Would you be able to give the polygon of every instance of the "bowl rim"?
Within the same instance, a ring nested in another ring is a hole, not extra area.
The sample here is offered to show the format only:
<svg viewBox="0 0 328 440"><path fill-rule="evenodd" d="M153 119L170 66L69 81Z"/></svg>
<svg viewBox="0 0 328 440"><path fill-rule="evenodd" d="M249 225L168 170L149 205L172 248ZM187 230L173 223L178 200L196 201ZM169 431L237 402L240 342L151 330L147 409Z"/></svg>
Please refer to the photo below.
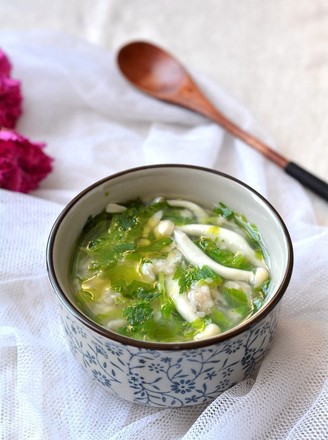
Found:
<svg viewBox="0 0 328 440"><path fill-rule="evenodd" d="M76 195L62 210L55 221L50 231L46 248L46 265L49 279L53 289L59 299L66 309L81 323L96 333L110 340L127 346L131 346L148 350L158 350L173 351L185 349L196 349L211 346L231 339L249 329L266 317L276 306L280 301L286 290L292 274L294 262L294 256L291 238L288 230L281 216L268 200L252 187L240 180L226 173L213 169L195 165L169 163L161 164L147 165L130 168L114 173L91 184ZM259 198L275 216L281 227L286 241L287 249L287 264L284 276L273 297L252 316L235 327L221 334L203 340L183 342L166 342L145 341L131 338L114 332L99 325L82 313L70 300L61 287L54 268L53 251L57 233L66 215L84 196L95 188L118 177L149 169L155 169L158 168L184 168L215 174L232 181L242 186Z"/></svg>

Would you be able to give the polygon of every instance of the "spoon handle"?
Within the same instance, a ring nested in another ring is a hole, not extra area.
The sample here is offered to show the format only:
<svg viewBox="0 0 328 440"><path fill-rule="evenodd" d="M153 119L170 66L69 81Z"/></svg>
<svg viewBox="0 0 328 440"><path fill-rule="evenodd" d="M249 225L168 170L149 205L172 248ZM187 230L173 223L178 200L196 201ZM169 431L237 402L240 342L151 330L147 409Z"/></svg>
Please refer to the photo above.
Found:
<svg viewBox="0 0 328 440"><path fill-rule="evenodd" d="M328 184L324 181L309 172L297 164L289 160L252 135L246 132L232 122L228 120L223 116L220 115L221 125L228 131L244 141L246 143L254 148L279 166L289 175L293 177L305 186L321 197L328 201Z"/></svg>
<svg viewBox="0 0 328 440"><path fill-rule="evenodd" d="M305 186L321 197L328 201L328 184L300 166L278 153L263 142L234 123L223 114L208 100L203 97L202 93L198 90L195 91L198 95L197 111L208 117L220 125L233 135L244 141L244 142L258 151L285 171L289 175L293 177Z"/></svg>
<svg viewBox="0 0 328 440"><path fill-rule="evenodd" d="M328 202L328 184L295 163L290 160L284 168L285 172L294 178L317 194L323 198Z"/></svg>
<svg viewBox="0 0 328 440"><path fill-rule="evenodd" d="M305 186L321 197L328 201L328 184L324 181L309 172L297 164L289 160L249 133L243 130L216 110L215 114L212 111L212 120L215 116L215 120L229 132L242 140L246 143L254 148L262 154L282 168L287 174L293 177Z"/></svg>

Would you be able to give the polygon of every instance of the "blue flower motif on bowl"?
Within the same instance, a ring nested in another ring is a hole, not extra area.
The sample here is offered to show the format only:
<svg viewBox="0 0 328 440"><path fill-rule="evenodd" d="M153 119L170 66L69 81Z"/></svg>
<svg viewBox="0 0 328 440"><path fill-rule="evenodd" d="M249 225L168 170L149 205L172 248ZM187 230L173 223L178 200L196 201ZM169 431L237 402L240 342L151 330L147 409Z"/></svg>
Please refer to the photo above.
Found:
<svg viewBox="0 0 328 440"><path fill-rule="evenodd" d="M123 344L107 338L89 329L87 334L83 324L61 307L61 315L69 345L74 356L90 377L113 394L134 402L159 407L178 407L208 403L214 399L221 393L252 374L260 364L270 347L276 328L278 308L272 311L258 323L241 334L229 339L206 347L186 350L151 350Z"/></svg>

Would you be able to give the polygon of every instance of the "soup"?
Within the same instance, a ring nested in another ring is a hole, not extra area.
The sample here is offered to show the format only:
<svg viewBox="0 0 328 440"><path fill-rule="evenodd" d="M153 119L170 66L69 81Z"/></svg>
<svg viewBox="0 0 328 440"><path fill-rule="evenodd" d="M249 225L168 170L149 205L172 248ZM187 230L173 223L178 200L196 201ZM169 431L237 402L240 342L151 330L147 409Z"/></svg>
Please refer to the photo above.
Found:
<svg viewBox="0 0 328 440"><path fill-rule="evenodd" d="M249 223L245 217L221 203L208 210L191 201L159 197L149 201L133 200L123 204L110 203L102 212L88 219L79 238L74 254L72 269L72 279L75 301L81 310L99 325L114 332L136 339L160 342L182 342L206 339L228 331L253 315L264 303L270 282L269 260L263 240L256 226Z"/></svg>

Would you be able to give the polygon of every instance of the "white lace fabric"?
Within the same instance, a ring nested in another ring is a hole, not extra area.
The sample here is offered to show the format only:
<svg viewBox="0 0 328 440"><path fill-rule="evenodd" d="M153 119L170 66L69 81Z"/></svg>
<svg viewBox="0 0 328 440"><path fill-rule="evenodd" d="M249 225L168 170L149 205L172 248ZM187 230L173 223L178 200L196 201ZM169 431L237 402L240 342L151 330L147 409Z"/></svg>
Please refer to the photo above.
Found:
<svg viewBox="0 0 328 440"><path fill-rule="evenodd" d="M39 189L28 195L0 189L0 439L77 439L82 440L105 439L139 440L148 438L194 440L198 439L279 440L323 440L328 438L328 225L318 225L311 195L280 169L209 121L189 111L154 100L134 90L119 74L113 54L65 35L48 33L1 33L1 46L7 52L14 66L14 76L22 81L24 98L24 113L17 127L19 132L35 141L46 142L46 152L54 158L54 171L42 183ZM73 358L66 341L59 317L57 299L48 281L45 264L45 248L50 229L56 217L67 202L86 186L112 173L128 168L146 164L171 162L196 164L213 168L232 175L246 182L269 200L282 216L291 234L295 255L295 264L291 283L282 301L282 311L274 344L256 376L242 382L222 394L211 405L174 409L158 409L132 404L110 395L98 384L89 379ZM194 71L196 80L213 101L238 123L272 145L272 140L257 126L248 112L215 84Z"/></svg>

